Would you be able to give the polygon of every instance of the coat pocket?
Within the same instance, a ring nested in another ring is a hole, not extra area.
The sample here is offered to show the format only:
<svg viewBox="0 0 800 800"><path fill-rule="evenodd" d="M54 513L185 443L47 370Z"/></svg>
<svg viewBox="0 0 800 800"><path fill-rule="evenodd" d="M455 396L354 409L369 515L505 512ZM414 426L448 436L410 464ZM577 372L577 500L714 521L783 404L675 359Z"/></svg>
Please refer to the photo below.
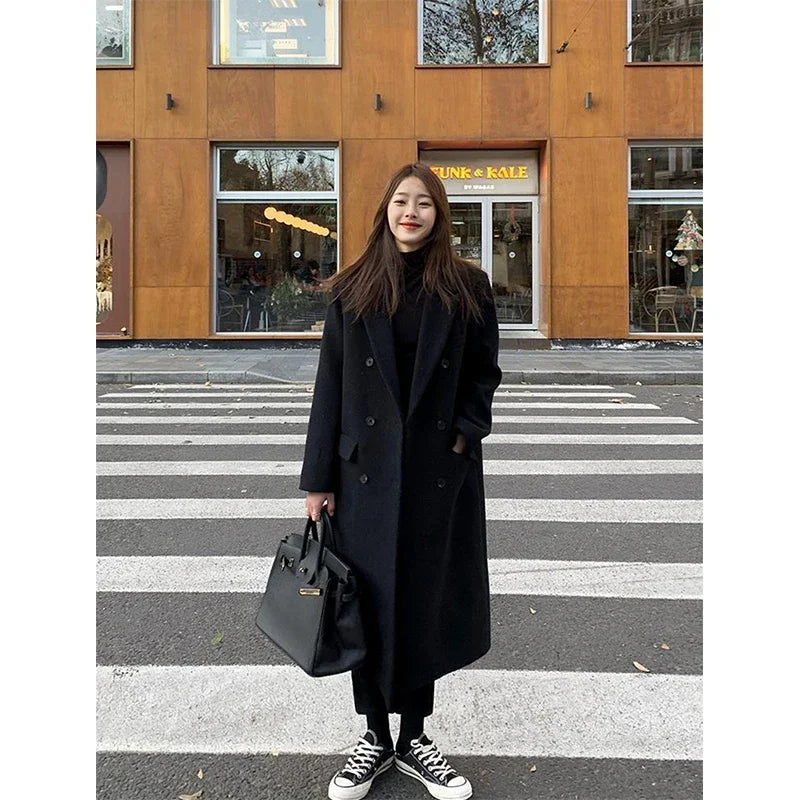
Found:
<svg viewBox="0 0 800 800"><path fill-rule="evenodd" d="M346 434L342 433L339 438L338 454L343 459L347 461L351 461L355 460L358 444L356 440Z"/></svg>

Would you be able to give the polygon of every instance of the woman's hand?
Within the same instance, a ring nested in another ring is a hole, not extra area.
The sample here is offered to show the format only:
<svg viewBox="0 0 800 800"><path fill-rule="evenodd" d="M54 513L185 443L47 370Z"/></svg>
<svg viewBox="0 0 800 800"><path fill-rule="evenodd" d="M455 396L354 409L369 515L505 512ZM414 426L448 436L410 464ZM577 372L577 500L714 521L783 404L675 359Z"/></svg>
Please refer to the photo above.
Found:
<svg viewBox="0 0 800 800"><path fill-rule="evenodd" d="M465 452L466 446L466 438L463 433L458 433L455 443L452 449L455 452L461 454Z"/></svg>
<svg viewBox="0 0 800 800"><path fill-rule="evenodd" d="M321 511L324 504L329 515L333 517L335 508L335 497L333 492L328 493L308 492L305 501L306 513L313 521L319 521L321 517Z"/></svg>

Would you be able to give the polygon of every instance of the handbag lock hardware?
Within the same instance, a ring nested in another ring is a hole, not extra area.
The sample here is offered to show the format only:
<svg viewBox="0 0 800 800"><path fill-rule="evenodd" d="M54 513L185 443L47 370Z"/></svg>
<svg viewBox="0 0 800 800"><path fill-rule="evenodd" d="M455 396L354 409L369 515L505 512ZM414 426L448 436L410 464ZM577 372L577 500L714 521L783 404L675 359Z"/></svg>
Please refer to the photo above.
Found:
<svg viewBox="0 0 800 800"><path fill-rule="evenodd" d="M294 562L294 558L288 558L282 554L280 563L281 565L281 571L284 571L285 567L292 567Z"/></svg>
<svg viewBox="0 0 800 800"><path fill-rule="evenodd" d="M322 592L321 588L301 588L297 592L302 596L320 596Z"/></svg>

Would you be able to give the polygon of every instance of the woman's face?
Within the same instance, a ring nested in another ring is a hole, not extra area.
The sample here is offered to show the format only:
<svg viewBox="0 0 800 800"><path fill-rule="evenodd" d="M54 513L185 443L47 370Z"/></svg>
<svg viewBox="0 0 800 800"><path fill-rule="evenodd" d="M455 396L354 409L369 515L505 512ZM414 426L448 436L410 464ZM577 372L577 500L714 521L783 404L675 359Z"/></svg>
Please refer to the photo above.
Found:
<svg viewBox="0 0 800 800"><path fill-rule="evenodd" d="M420 248L432 232L436 216L436 209L424 183L418 177L410 176L400 182L388 205L387 212L388 222L399 252L411 252Z"/></svg>

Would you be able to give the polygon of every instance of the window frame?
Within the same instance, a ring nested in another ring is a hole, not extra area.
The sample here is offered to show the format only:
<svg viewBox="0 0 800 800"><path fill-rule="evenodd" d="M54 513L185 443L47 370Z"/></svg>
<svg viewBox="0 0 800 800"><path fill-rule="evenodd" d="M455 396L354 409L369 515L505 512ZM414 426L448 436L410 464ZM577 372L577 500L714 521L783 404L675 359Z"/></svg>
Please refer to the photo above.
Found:
<svg viewBox="0 0 800 800"><path fill-rule="evenodd" d="M213 178L211 197L211 242L209 267L210 271L211 296L209 329L213 338L264 339L320 339L322 334L308 331L217 331L217 279L216 274L218 258L218 202L260 203L265 202L307 202L312 203L328 200L336 203L337 226L336 247L337 274L341 268L341 213L342 209L340 195L340 154L341 144L337 142L271 142L267 143L241 142L212 142L214 150L212 162ZM220 162L222 149L261 149L276 150L299 149L332 149L334 153L334 191L220 191Z"/></svg>
<svg viewBox="0 0 800 800"><path fill-rule="evenodd" d="M134 69L134 40L135 32L134 28L135 24L134 0L118 0L118 2L127 3L129 14L128 24L129 36L129 60L125 63L118 62L112 63L96 63L96 69Z"/></svg>
<svg viewBox="0 0 800 800"><path fill-rule="evenodd" d="M416 0L417 10L417 29L416 36L417 42L416 67L421 68L515 68L545 66L550 64L549 55L549 8L550 0L537 0L539 8L539 61L535 63L511 64L478 63L462 64L443 64L427 63L423 61L423 34L424 30L423 19L423 0Z"/></svg>
<svg viewBox="0 0 800 800"><path fill-rule="evenodd" d="M628 140L628 161L627 222L626 239L630 242L630 205L657 205L684 206L687 202L704 206L703 190L679 189L667 189L635 190L631 189L632 153L633 148L674 147L690 148L704 146L702 140L693 139L689 140ZM703 339L703 331L632 331L632 321L630 317L631 297L631 288L629 275L626 279L626 306L628 317L627 322L628 338L637 339ZM626 273L629 268L629 262L626 266Z"/></svg>
<svg viewBox="0 0 800 800"><path fill-rule="evenodd" d="M213 0L210 4L211 22L211 66L223 68L245 68L260 69L267 68L272 69L276 68L301 69L305 68L316 69L322 69L341 68L342 35L341 18L341 0L328 0L334 3L333 18L334 31L333 42L334 51L332 63L316 64L298 62L272 61L252 63L248 62L221 62L220 46L221 42L220 28L221 6L221 0Z"/></svg>
<svg viewBox="0 0 800 800"><path fill-rule="evenodd" d="M632 45L633 29L632 21L633 5L633 0L626 0L627 9L626 24L626 30L627 34L626 43L626 64L643 65L655 65L659 66L670 65L694 66L703 65L704 61L637 61L633 60L632 55L633 49Z"/></svg>

